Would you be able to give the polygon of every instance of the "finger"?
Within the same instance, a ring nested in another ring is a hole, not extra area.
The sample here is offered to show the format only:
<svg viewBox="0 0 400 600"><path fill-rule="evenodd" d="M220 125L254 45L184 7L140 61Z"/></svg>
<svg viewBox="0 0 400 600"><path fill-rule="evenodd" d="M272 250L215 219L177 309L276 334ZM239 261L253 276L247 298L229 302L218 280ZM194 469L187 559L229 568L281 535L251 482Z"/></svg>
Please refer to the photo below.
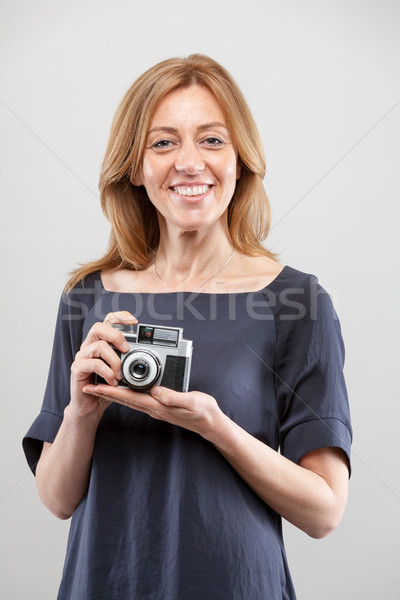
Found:
<svg viewBox="0 0 400 600"><path fill-rule="evenodd" d="M104 396L105 397L101 397L97 395L96 396L95 390L94 392L96 386L91 384L87 384L82 388L82 392L89 395L94 396L95 396L100 400L101 400L109 405L113 404L113 400Z"/></svg>
<svg viewBox="0 0 400 600"><path fill-rule="evenodd" d="M116 324L120 323L127 324L134 324L138 322L138 321L130 312L126 311L117 311L115 312L111 312L107 314L104 320L104 323L109 324Z"/></svg>
<svg viewBox="0 0 400 600"><path fill-rule="evenodd" d="M121 387L112 387L102 384L91 386L86 385L84 389L92 394L104 399L111 400L117 403L145 413L156 418L161 418L157 413L164 408L158 401L149 394L135 391Z"/></svg>
<svg viewBox="0 0 400 600"><path fill-rule="evenodd" d="M116 401L120 400L132 406L150 410L155 410L158 408L162 408L162 406L158 400L147 393L143 392L138 392L134 390L123 387L118 387L118 388L107 386L103 384L98 384L96 387L96 393L112 397Z"/></svg>
<svg viewBox="0 0 400 600"><path fill-rule="evenodd" d="M109 343L113 345L122 352L127 352L129 349L129 345L126 341L124 335L119 331L103 323L98 322L93 325L89 331L87 336L81 345L81 349L99 340L104 340Z"/></svg>
<svg viewBox="0 0 400 600"><path fill-rule="evenodd" d="M119 385L113 370L101 359L80 359L74 361L71 366L71 376L77 380L84 379L89 375L93 374L97 374L107 381L108 385L115 386Z"/></svg>
<svg viewBox="0 0 400 600"><path fill-rule="evenodd" d="M75 360L99 358L106 362L112 369L116 378L121 379L122 378L121 367L121 361L116 352L110 344L104 340L98 340L90 344L83 346L79 352L75 355Z"/></svg>

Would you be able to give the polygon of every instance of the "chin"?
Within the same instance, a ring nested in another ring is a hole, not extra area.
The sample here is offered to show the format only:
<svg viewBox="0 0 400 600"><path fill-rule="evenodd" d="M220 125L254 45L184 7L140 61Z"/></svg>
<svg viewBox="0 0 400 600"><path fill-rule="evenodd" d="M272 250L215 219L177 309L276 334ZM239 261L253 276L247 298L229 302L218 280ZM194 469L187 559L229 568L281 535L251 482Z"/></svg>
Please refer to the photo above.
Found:
<svg viewBox="0 0 400 600"><path fill-rule="evenodd" d="M212 214L211 215L209 211L205 214L189 215L175 219L167 220L167 221L185 231L192 231L201 230L210 227L221 225L221 224L225 226L227 219L227 211L225 211L221 214Z"/></svg>
<svg viewBox="0 0 400 600"><path fill-rule="evenodd" d="M183 231L188 231L186 232L195 231L205 230L211 227L216 224L217 224L218 220L212 220L214 221L206 220L198 220L194 221L186 220L176 224Z"/></svg>

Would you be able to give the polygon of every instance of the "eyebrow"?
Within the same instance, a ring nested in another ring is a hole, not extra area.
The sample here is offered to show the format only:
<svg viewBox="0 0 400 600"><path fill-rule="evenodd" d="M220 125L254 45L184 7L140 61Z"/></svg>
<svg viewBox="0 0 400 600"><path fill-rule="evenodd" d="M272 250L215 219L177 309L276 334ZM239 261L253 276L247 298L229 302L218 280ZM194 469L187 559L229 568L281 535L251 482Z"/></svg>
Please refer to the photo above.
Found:
<svg viewBox="0 0 400 600"><path fill-rule="evenodd" d="M216 127L221 127L227 130L228 130L227 126L223 123L218 121L214 121L212 122L206 123L201 125L196 129L200 130L204 130ZM171 133L177 133L178 129L172 127L166 126L160 126L152 128L148 133L149 134L159 131L163 131Z"/></svg>

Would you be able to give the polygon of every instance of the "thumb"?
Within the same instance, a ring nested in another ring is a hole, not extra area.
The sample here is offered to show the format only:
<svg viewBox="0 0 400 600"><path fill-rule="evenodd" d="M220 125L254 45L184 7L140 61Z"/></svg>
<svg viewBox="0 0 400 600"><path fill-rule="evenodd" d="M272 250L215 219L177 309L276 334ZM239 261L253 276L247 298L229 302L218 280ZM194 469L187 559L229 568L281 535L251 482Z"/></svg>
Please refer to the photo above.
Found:
<svg viewBox="0 0 400 600"><path fill-rule="evenodd" d="M150 392L152 396L158 399L161 399L162 393L164 388L163 388L159 386L153 386L155 387L151 388Z"/></svg>
<svg viewBox="0 0 400 600"><path fill-rule="evenodd" d="M173 406L178 406L185 405L185 400L188 393L178 392L167 387L155 386L149 391L151 395L163 404Z"/></svg>

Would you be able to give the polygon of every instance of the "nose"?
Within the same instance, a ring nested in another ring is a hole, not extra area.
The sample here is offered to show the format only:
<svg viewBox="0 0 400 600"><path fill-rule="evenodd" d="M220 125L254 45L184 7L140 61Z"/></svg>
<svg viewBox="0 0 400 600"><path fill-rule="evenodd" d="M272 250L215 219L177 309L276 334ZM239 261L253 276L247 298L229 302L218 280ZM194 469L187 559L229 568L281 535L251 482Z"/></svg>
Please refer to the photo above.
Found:
<svg viewBox="0 0 400 600"><path fill-rule="evenodd" d="M205 169L205 163L200 151L196 144L191 142L183 142L180 146L176 156L175 165L176 172L182 172L191 175L202 173Z"/></svg>

